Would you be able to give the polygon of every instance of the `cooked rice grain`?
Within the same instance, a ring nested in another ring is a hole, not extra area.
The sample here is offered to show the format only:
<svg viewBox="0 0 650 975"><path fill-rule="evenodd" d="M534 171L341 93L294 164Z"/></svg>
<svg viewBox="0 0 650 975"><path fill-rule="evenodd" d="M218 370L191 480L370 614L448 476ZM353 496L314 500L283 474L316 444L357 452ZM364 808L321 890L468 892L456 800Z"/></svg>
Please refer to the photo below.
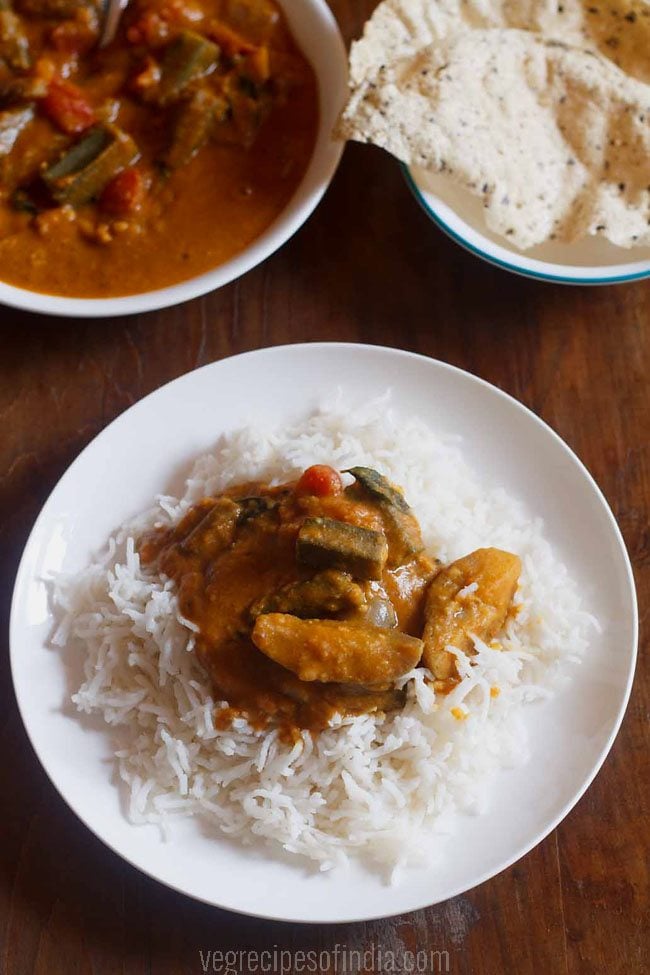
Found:
<svg viewBox="0 0 650 975"><path fill-rule="evenodd" d="M593 620L581 607L576 587L544 537L542 525L502 489L483 485L465 462L457 439L436 435L420 419L398 417L384 397L354 411L339 398L285 431L247 428L226 438L215 454L197 460L182 498L159 497L154 508L118 531L103 556L77 576L57 580L55 599L59 625L53 642L75 648L84 656L85 680L72 699L81 712L101 714L112 732L120 776L128 792L128 815L134 823L159 823L166 832L174 815L196 815L244 845L262 839L328 869L356 854L374 868L390 869L441 850L440 838L454 813L482 811L497 770L527 760L524 704L549 696L586 649ZM172 584L142 569L134 541L147 527L175 522L198 498L221 491L229 483L261 478L285 481L313 463L329 463L342 469L357 465L375 466L403 487L420 520L428 549L447 562L481 546L495 545L518 553L523 561L518 613L495 647L479 643L472 661L457 652L461 683L446 697L435 697L420 669L404 678L409 697L404 710L382 717L367 715L345 719L316 737L306 732L294 747L280 742L275 731L255 732L240 718L225 732L214 727L215 702L192 652L195 626L180 617Z"/></svg>

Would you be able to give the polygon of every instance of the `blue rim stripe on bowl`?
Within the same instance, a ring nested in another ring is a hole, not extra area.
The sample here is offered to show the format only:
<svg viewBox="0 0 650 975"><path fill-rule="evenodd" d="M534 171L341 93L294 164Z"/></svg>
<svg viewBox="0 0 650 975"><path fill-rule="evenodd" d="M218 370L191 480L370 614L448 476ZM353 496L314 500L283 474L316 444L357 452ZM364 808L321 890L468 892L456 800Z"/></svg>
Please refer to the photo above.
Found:
<svg viewBox="0 0 650 975"><path fill-rule="evenodd" d="M631 282L650 278L650 269L629 274L624 274L592 278L573 277L559 274L550 274L521 267L493 256L476 246L470 243L449 226L429 205L406 164L400 163L402 172L408 186L419 205L431 220L448 236L467 251L493 265L532 279L565 284L600 285Z"/></svg>

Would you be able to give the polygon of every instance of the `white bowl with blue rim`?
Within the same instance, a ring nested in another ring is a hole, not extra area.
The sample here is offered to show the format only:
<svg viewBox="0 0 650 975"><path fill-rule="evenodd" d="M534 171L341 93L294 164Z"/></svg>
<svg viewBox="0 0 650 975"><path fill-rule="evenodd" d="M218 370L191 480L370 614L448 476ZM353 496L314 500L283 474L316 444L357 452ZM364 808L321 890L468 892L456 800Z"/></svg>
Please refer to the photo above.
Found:
<svg viewBox="0 0 650 975"><path fill-rule="evenodd" d="M520 250L508 244L503 238L488 229L485 222L481 200L445 177L417 168L404 166L403 170L413 194L432 221L451 238L467 250L494 265L524 276L545 281L570 284L599 285L630 282L650 277L650 247L621 248L600 237L593 237L571 244L548 242L525 251Z"/></svg>

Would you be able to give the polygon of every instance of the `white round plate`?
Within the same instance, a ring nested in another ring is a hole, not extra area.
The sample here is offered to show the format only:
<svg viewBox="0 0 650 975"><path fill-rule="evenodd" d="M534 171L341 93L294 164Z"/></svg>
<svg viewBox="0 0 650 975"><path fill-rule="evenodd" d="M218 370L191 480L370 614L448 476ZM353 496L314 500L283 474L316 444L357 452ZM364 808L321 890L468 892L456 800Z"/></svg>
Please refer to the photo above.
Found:
<svg viewBox="0 0 650 975"><path fill-rule="evenodd" d="M524 276L544 281L569 284L598 285L629 282L650 277L650 247L621 248L601 237L593 237L571 244L547 242L524 252L508 245L505 238L489 230L486 225L481 201L462 187L443 176L429 173L416 167L403 167L407 182L415 197L432 221L450 237L470 252L497 266Z"/></svg>
<svg viewBox="0 0 650 975"><path fill-rule="evenodd" d="M246 248L221 265L200 275L165 288L112 298L73 298L39 293L0 282L0 303L34 312L71 317L105 317L138 313L175 305L219 288L234 280L265 260L291 237L308 218L320 201L334 175L343 150L343 142L332 139L332 130L347 95L347 54L339 28L326 0L278 0L286 16L294 37L314 69L318 81L320 118L316 143L312 157L303 179L285 208L268 228Z"/></svg>
<svg viewBox="0 0 650 975"><path fill-rule="evenodd" d="M43 767L69 806L102 841L139 869L175 889L224 908L270 918L310 922L347 922L411 911L458 894L491 877L526 853L560 822L589 785L608 752L623 716L632 681L637 643L637 608L631 568L620 533L599 488L569 448L537 417L503 392L454 367L412 354L379 347L324 343L271 348L238 356L201 368L163 387L124 412L85 449L58 483L36 522L20 564L13 600L10 631L12 676L24 724ZM570 686L551 701L532 705L527 717L533 757L524 767L499 773L488 813L461 818L462 844L452 839L435 869L411 868L393 888L358 866L319 875L261 848L243 849L222 838L208 837L193 820L178 828L170 842L162 842L155 826L130 826L122 813L119 789L112 780L108 738L97 721L81 720L68 702L79 681L80 664L48 646L53 623L45 579L60 570L80 570L121 522L149 506L154 494L178 488L194 456L211 448L220 435L258 418L277 424L301 417L337 386L354 402L361 403L391 387L396 410L426 418L438 429L461 435L467 456L488 482L503 485L545 520L547 533L581 587L587 606L596 606L603 628Z"/></svg>

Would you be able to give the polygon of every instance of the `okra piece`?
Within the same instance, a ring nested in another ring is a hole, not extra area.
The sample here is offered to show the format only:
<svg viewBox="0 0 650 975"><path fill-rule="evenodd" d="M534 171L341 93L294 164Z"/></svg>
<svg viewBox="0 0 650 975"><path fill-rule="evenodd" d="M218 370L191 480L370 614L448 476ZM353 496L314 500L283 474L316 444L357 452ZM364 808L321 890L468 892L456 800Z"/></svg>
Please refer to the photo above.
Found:
<svg viewBox="0 0 650 975"><path fill-rule="evenodd" d="M27 70L31 64L29 40L24 30L20 18L10 9L9 4L0 6L0 56L13 70Z"/></svg>
<svg viewBox="0 0 650 975"><path fill-rule="evenodd" d="M350 573L353 577L361 579L380 579L387 559L388 547L384 533L324 517L306 518L299 531L296 546L296 556L299 563L317 568L333 568Z"/></svg>
<svg viewBox="0 0 650 975"><path fill-rule="evenodd" d="M139 151L133 139L114 125L95 126L59 160L45 171L43 179L56 203L80 206L96 198L111 179L138 159Z"/></svg>
<svg viewBox="0 0 650 975"><path fill-rule="evenodd" d="M34 116L34 110L32 105L20 108L8 109L4 111L0 112L0 158L9 154L12 150L20 134L32 120Z"/></svg>
<svg viewBox="0 0 650 975"><path fill-rule="evenodd" d="M178 168L189 162L208 140L216 123L223 120L229 111L227 102L209 88L201 88L194 92L189 100L179 105L175 121L172 141L161 161L172 170Z"/></svg>
<svg viewBox="0 0 650 975"><path fill-rule="evenodd" d="M388 568L395 568L410 562L424 547L418 522L414 515L410 512L405 512L387 504L381 504L380 507L384 531L388 540L389 552L387 562Z"/></svg>
<svg viewBox="0 0 650 975"><path fill-rule="evenodd" d="M374 469L365 467L353 467L344 472L353 475L358 483L364 488L366 492L379 501L382 501L395 507L399 510L406 512L411 511L402 493L390 483L386 477Z"/></svg>
<svg viewBox="0 0 650 975"><path fill-rule="evenodd" d="M47 178L54 179L64 178L81 170L95 159L104 149L110 141L110 135L106 128L99 126L93 128L79 141L74 145L55 163L47 170Z"/></svg>
<svg viewBox="0 0 650 975"><path fill-rule="evenodd" d="M188 30L183 30L168 45L163 56L160 80L156 94L159 103L165 105L179 98L189 84L209 74L216 66L219 60L220 50L218 46L201 35Z"/></svg>
<svg viewBox="0 0 650 975"><path fill-rule="evenodd" d="M363 467L354 467L345 472L354 476L361 489L375 501L380 509L385 532L389 544L388 567L393 568L411 561L414 556L423 549L423 545L419 525L401 491L392 485L387 478L374 469Z"/></svg>
<svg viewBox="0 0 650 975"><path fill-rule="evenodd" d="M369 686L385 687L406 674L418 664L422 655L423 645L421 640L396 630L390 630L352 622L317 619L302 620L288 614L275 613L258 616L252 634L253 643L261 652L305 681L330 682Z"/></svg>

